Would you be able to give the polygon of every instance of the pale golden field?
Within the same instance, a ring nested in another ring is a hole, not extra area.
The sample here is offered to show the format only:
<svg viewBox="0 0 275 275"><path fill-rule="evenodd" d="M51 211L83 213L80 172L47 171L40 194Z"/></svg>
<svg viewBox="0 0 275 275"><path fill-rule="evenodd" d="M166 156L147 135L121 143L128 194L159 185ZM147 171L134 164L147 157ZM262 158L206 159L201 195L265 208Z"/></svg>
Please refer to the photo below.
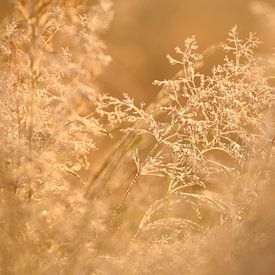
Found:
<svg viewBox="0 0 275 275"><path fill-rule="evenodd" d="M274 56L275 36L275 1L229 0L69 0L2 0L0 6L0 275L133 275L165 275L272 275L275 271L275 181L274 166L275 118L274 92L275 60Z"/></svg>

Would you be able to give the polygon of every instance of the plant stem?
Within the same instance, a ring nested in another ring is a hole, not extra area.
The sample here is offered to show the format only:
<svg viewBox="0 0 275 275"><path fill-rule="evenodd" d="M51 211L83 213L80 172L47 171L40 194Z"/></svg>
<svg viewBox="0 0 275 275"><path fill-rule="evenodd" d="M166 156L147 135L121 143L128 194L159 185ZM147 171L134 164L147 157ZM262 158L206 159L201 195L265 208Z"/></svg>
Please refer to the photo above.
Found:
<svg viewBox="0 0 275 275"><path fill-rule="evenodd" d="M111 218L110 222L107 227L107 231L109 231L114 227L117 216L119 215L123 207L128 196L133 188L136 184L139 178L142 174L142 172L145 166L151 157L153 156L161 142L162 141L157 141L149 153L139 169L137 171L134 177L128 187L123 197L117 207Z"/></svg>

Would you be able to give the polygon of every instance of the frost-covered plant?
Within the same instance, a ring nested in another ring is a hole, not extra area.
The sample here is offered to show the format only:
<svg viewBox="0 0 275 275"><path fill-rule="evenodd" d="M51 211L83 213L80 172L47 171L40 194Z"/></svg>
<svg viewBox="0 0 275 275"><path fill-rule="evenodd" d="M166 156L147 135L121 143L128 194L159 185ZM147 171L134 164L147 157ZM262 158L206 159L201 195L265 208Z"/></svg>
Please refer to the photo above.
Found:
<svg viewBox="0 0 275 275"><path fill-rule="evenodd" d="M258 61L252 52L260 43L252 32L245 40L239 38L236 26L230 31L226 42L222 47L225 54L224 63L213 67L211 74L207 75L202 74L197 68L203 57L197 50L198 47L194 36L186 40L183 49L177 47L176 52L179 57L175 59L168 54L168 59L171 64L179 66L180 72L174 80L155 81L154 84L163 87L164 91L162 107L146 110L145 105L137 106L127 95L123 100L107 96L99 98L98 112L107 116L112 123L124 123L123 131L137 136L142 135L152 136L151 148L144 158L140 159L138 149L134 155L137 171L114 215L113 220L120 211L128 195L140 176L145 175L165 177L168 179L168 193L182 192L184 198L193 196L188 193L184 193L186 189L196 185L206 188L210 185L216 184L221 185L219 180L230 181L230 178L238 177L245 168L248 160L256 154L254 143L262 133L264 115L272 105L272 90L268 83L267 71ZM266 139L265 143L271 141ZM193 206L197 204L192 201Z"/></svg>
<svg viewBox="0 0 275 275"><path fill-rule="evenodd" d="M143 104L139 106L127 95L122 99L106 96L99 98L97 110L103 117L107 117L113 126L121 125L125 137L118 143L127 145L121 149L126 156L135 147L133 158L136 166L135 173L111 218L108 228L119 239L119 233L110 229L118 228L125 233L125 221L118 215L126 212L134 202L134 197L148 197L150 193L139 194L142 185L167 182L167 193L148 208L141 219L135 237L129 242L126 252L121 256L105 257L100 269L103 273L138 274L243 274L248 270L254 274L265 272L269 274L274 267L271 259L274 251L274 240L272 232L274 225L273 215L264 213L267 204L273 205L274 153L274 103L273 90L270 84L270 73L264 62L255 55L254 50L260 43L252 33L244 40L240 39L237 33L237 28L233 28L222 48L224 52L224 63L214 67L209 75L201 74L198 64L203 58L197 51L197 45L194 37L187 39L183 48L176 48L179 58L168 57L171 64L180 66L180 71L174 79L153 82L162 87L158 100L148 107ZM133 193L131 202L126 206L126 200L139 180L140 184ZM114 159L121 159L121 151L116 148L114 152L118 155ZM147 181L143 176L151 176ZM112 166L107 175L113 168L119 166Z"/></svg>

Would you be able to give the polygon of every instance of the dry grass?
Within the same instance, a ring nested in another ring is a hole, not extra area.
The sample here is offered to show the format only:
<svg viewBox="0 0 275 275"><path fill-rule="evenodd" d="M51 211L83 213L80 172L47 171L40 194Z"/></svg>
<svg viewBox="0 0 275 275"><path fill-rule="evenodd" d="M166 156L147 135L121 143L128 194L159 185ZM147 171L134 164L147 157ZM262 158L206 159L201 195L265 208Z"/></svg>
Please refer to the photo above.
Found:
<svg viewBox="0 0 275 275"><path fill-rule="evenodd" d="M214 66L209 74L204 74L201 69L206 51L200 53L195 36L187 38L182 47L175 48L177 57L167 56L171 65L176 66L178 72L173 79L153 82L160 87L159 95L150 105L138 104L127 95L119 99L100 92L96 85L97 77L111 60L99 35L108 27L112 17L112 3L108 0L100 0L92 5L87 1L41 1L22 0L14 2L13 10L1 27L0 64L1 99L0 118L1 137L0 146L0 274L9 274L272 274L274 267L274 216L271 211L274 204L274 127L273 62L259 57L256 52L261 43L253 33L241 39L236 26L230 30L227 40L215 49L224 56L224 62Z"/></svg>

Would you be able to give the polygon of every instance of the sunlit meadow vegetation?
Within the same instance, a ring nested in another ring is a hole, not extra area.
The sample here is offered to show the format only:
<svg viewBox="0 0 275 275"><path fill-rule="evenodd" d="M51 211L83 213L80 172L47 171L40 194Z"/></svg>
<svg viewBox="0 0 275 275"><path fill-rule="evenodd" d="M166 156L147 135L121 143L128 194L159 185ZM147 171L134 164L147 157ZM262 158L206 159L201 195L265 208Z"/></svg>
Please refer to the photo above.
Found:
<svg viewBox="0 0 275 275"><path fill-rule="evenodd" d="M109 0L90 1L80 0L67 1L57 0L21 0L12 2L11 12L2 23L0 38L0 130L0 274L216 274L272 274L275 267L274 166L275 115L274 111L274 57L270 54L257 54L261 43L254 33L248 33L246 37L239 36L237 25L231 28L225 41L206 50L200 50L195 36L189 37L166 58L176 70L175 77L152 82L160 89L157 97L149 104L138 103L126 94L118 98L100 90L97 85L97 78L112 59L101 36L113 19L113 3ZM211 54L223 55L223 62L215 65L207 72L203 71L205 56ZM272 8L255 2L251 8L272 23Z"/></svg>

